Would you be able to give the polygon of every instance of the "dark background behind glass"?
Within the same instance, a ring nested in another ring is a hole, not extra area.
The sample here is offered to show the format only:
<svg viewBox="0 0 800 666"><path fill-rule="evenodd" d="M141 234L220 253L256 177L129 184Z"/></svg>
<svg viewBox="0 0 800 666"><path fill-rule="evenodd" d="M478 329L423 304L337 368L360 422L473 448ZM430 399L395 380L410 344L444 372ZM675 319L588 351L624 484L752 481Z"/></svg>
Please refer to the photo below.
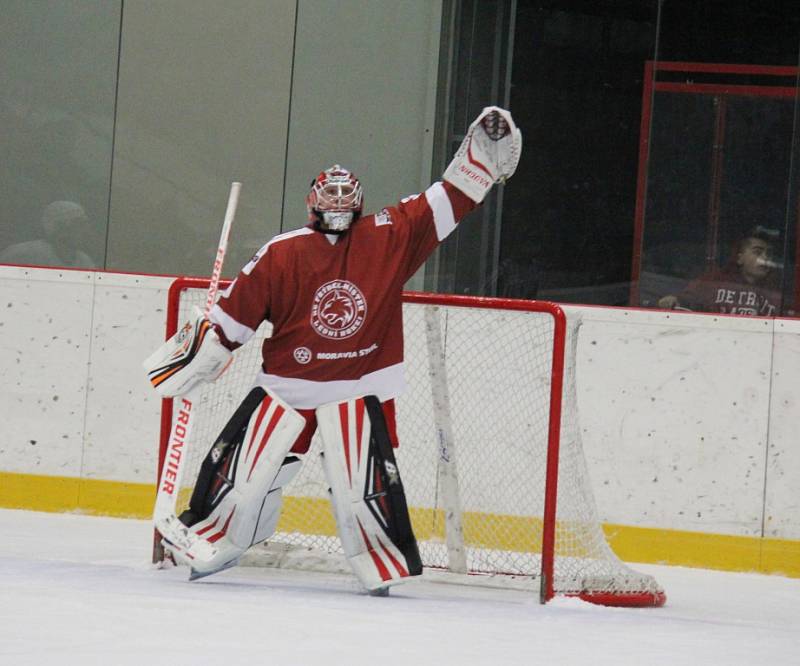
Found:
<svg viewBox="0 0 800 666"><path fill-rule="evenodd" d="M454 99L492 98L497 104L507 100L526 137L520 168L502 193L499 245L495 264L477 276L475 256L462 236L458 256L449 260L449 283L456 292L615 305L631 305L631 282L636 239L635 216L645 64L648 60L797 66L800 41L800 4L792 2L690 2L686 0L559 0L531 2L520 0L497 8L513 11L513 52L510 81L458 77ZM650 161L670 166L663 172L650 168L642 234L643 271L659 270L674 285L703 271L707 241L709 147L713 140L713 98L706 96L657 94L653 96ZM796 98L773 103L760 99L740 99L729 107L724 172L720 194L719 262L724 261L736 234L751 221L764 220L781 229L777 260L785 266L784 293L791 293L796 224L794 170ZM487 21L469 23L475 11L461 11L461 34L474 36ZM764 84L763 77L737 77L737 84ZM674 81L702 80L702 75L679 73ZM475 237L478 232L470 226L459 233ZM453 123L453 140L458 139L458 118Z"/></svg>

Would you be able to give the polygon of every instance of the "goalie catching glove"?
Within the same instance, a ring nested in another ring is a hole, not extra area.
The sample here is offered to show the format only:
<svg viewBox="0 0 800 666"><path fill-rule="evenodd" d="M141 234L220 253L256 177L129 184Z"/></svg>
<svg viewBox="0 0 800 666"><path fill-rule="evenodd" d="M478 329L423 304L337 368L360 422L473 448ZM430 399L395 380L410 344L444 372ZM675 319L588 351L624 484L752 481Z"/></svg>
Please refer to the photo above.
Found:
<svg viewBox="0 0 800 666"><path fill-rule="evenodd" d="M516 126L509 111L491 105L485 108L475 121L471 124L456 154L444 173L443 179L456 187L477 203L481 203L494 184L503 182L515 172L521 155L522 145L522 133Z"/></svg>
<svg viewBox="0 0 800 666"><path fill-rule="evenodd" d="M202 382L215 381L226 370L232 359L232 352L222 345L211 323L196 309L196 318L194 322L186 322L182 328L149 357L143 363L151 383L158 393L165 398L184 395Z"/></svg>

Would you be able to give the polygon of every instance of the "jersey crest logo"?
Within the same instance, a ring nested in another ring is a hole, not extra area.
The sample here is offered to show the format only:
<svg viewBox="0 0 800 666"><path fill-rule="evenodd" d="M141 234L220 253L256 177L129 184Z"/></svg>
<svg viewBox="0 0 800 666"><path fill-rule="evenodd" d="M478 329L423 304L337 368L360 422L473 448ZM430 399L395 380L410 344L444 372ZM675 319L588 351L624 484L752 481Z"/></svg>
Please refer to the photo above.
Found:
<svg viewBox="0 0 800 666"><path fill-rule="evenodd" d="M352 336L361 328L365 320L367 309L366 299L356 285L346 280L334 280L324 284L316 291L312 305L310 323L315 332L320 336L331 339L344 339Z"/></svg>

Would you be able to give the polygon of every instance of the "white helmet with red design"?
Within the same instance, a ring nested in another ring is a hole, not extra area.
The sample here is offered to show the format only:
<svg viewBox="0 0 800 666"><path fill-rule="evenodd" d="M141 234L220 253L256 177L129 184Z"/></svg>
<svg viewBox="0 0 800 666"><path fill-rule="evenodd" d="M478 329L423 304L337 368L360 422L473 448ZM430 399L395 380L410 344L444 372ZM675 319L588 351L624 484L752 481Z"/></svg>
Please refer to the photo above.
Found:
<svg viewBox="0 0 800 666"><path fill-rule="evenodd" d="M309 220L318 224L321 231L342 232L347 230L350 226L361 214L363 203L363 192L359 180L348 170L336 164L317 175L311 185L311 190L306 198Z"/></svg>

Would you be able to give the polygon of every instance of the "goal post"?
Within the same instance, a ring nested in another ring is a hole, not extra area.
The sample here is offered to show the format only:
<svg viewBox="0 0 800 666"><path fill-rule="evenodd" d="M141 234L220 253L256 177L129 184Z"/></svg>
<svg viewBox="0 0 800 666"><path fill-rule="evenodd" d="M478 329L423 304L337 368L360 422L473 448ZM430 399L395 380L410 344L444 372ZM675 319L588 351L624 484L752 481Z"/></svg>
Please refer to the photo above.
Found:
<svg viewBox="0 0 800 666"><path fill-rule="evenodd" d="M608 545L600 525L582 447L577 409L575 362L580 321L567 318L560 306L548 302L403 292L406 392L397 399L398 461L424 568L434 576L528 588L544 603L557 595L577 596L598 604L617 606L662 606L665 592L652 577L635 571L619 560ZM250 549L255 561L325 570L341 553L315 436L300 473L284 491L284 506L276 534L265 545ZM187 487L180 490L186 504L200 463L225 423L251 387L261 364L261 340L270 333L269 323L263 323L252 341L235 352L233 364L221 379L205 387L195 403L196 417L192 440L185 443ZM166 336L170 336L207 291L209 280L181 278L173 282L168 294ZM168 448L171 400L163 401L159 473ZM163 557L154 547L154 560Z"/></svg>
<svg viewBox="0 0 800 666"><path fill-rule="evenodd" d="M565 314L559 306L550 302L405 292L404 303L424 306L425 330L428 358L428 370L431 383L431 400L434 410L433 423L439 445L439 476L443 509L446 523L445 536L449 545L448 570L458 573L470 573L464 557L461 496L458 490L458 468L455 458L458 454L457 438L453 433L449 383L447 377L446 351L441 333L442 323L439 314L442 308L475 308L511 312L533 312L548 316L552 319L552 340L549 385L543 393L548 395L548 410L544 497L542 521L541 565L539 591L542 604L554 597L553 576L558 467L565 345L567 330Z"/></svg>

